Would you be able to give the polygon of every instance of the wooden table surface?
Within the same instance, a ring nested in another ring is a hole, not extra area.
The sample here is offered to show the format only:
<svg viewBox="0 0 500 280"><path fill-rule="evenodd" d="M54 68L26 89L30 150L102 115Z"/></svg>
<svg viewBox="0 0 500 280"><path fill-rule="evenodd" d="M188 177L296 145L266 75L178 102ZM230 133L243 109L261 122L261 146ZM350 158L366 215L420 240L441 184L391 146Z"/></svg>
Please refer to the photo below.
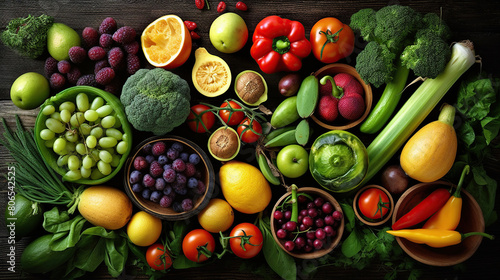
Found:
<svg viewBox="0 0 500 280"><path fill-rule="evenodd" d="M497 1L460 1L456 0L436 1L288 1L281 0L265 1L247 1L248 11L244 12L236 10L235 5L236 1L227 1L227 11L237 12L244 18L251 34L259 21L266 16L274 14L302 22L308 35L313 24L322 17L333 16L348 24L351 15L360 9L369 7L377 9L389 4L398 4L409 5L420 12L440 12L453 31L453 40L469 39L474 42L477 54L482 57L482 69L498 77L500 73L498 49L500 44L500 6ZM129 0L118 1L110 0L93 1L89 0L71 1L66 0L22 1L4 0L0 6L0 25L5 26L11 18L44 13L55 17L55 21L67 24L80 33L87 26L97 27L104 18L110 16L116 19L119 26L130 25L140 33L154 19L167 14L176 14L183 19L197 22L201 39L196 42L193 50L198 46L206 47L208 51L220 56L226 60L235 74L247 69L260 70L249 54L251 44L250 40L242 50L234 54L224 54L219 52L211 45L208 34L211 22L219 15L216 11L217 1L209 1L211 9L201 11L196 8L193 0L160 1L156 0L133 1ZM20 115L25 125L32 128L38 110L23 111L14 106L10 99L10 86L19 75L31 71L43 73L44 59L34 60L20 57L0 43L0 117L6 118L9 124L13 124L15 114ZM483 240L482 244L474 256L464 263L464 269L424 266L424 279L490 279L497 276L500 271L498 253L500 249L499 241ZM247 262L228 255L223 260L212 265L201 268L170 271L167 276L171 279L249 279L263 278L239 268ZM330 278L373 279L383 278L386 273L375 264L361 271L350 268L321 267L314 278L321 279ZM0 194L0 211L2 215L0 231L0 279L15 279L24 278L18 269L13 273L7 270L8 266L6 262L8 232L5 227L4 214L7 197L5 187L6 181L2 176ZM278 81L283 74L264 75L269 85L270 99L265 105L273 110L282 99L277 91ZM185 64L172 71L190 82L193 103L204 99L193 87L190 76L194 60L193 55ZM305 61L301 73L308 74L323 66L311 54ZM11 159L4 147L0 147L0 174L6 174L7 164ZM500 174L500 165L496 161L487 162L487 172L499 182ZM92 279L100 279L111 278L107 273L106 269L103 265L96 272L86 275ZM363 43L358 39L353 55L339 62L354 65L354 57L361 50ZM18 262L23 249L28 243L29 239L23 239L20 243L16 243L16 261ZM488 232L498 236L500 232L498 222L488 228ZM186 132L186 127L182 126L171 132L180 135L193 135ZM137 140L151 135L137 133L134 137L134 143L138 144ZM122 279L133 279L131 271L127 270ZM470 71L479 71L479 65L474 65ZM374 89L375 97L380 95L380 89ZM234 97L232 90L224 98ZM267 278L279 278L274 274L270 273ZM272 197L274 201L279 197ZM143 63L144 67L150 67ZM219 101L214 102L217 106Z"/></svg>

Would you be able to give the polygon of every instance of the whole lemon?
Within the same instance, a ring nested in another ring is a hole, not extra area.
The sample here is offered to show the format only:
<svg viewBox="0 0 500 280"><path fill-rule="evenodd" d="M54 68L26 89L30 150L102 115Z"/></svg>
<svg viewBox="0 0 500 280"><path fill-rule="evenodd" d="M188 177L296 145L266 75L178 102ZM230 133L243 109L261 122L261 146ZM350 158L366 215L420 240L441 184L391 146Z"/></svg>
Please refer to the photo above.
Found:
<svg viewBox="0 0 500 280"><path fill-rule="evenodd" d="M214 198L209 201L207 206L198 214L198 220L201 226L206 230L213 233L217 233L220 231L224 232L233 224L234 218L234 213L232 208L228 202L222 199L218 198Z"/></svg>
<svg viewBox="0 0 500 280"><path fill-rule="evenodd" d="M144 211L140 211L133 215L133 216L128 224L127 229L127 233L131 242L138 246L147 246L151 245L157 241L160 236L162 229L162 220Z"/></svg>
<svg viewBox="0 0 500 280"><path fill-rule="evenodd" d="M270 186L268 182L258 168L250 164L238 161L230 161L222 165L219 173L221 189L226 200L235 210L247 214L252 214L257 213L265 209L271 200L272 194Z"/></svg>
<svg viewBox="0 0 500 280"><path fill-rule="evenodd" d="M64 60L68 60L69 56L68 52L71 47L76 46L80 46L81 41L79 34L75 30L68 26L62 23L54 23L47 32L47 48L50 55L55 59L59 61Z"/></svg>

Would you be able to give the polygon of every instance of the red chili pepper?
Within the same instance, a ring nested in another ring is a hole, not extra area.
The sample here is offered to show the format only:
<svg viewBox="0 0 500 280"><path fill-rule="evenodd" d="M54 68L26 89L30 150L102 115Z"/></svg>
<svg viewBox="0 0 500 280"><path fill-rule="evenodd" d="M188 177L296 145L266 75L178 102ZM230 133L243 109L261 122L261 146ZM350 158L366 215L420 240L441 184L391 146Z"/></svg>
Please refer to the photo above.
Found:
<svg viewBox="0 0 500 280"><path fill-rule="evenodd" d="M425 220L441 209L448 200L451 194L450 194L449 190L443 188L439 188L434 191L418 204L407 213L399 219L392 225L392 229L395 230L405 229L415 225Z"/></svg>
<svg viewBox="0 0 500 280"><path fill-rule="evenodd" d="M207 0L195 0L195 4L197 8L201 10L205 7L205 2L207 5L207 9L210 9L208 4Z"/></svg>
<svg viewBox="0 0 500 280"><path fill-rule="evenodd" d="M200 39L200 35L194 31L190 31L191 38L194 40Z"/></svg>
<svg viewBox="0 0 500 280"><path fill-rule="evenodd" d="M265 18L259 22L255 29L253 36L253 44L250 51L251 56L256 60L261 70L266 73L270 74L281 71L298 71L302 66L302 59L308 56L311 51L311 44L305 36L305 31L304 27L300 22L282 18L276 15L272 15Z"/></svg>
<svg viewBox="0 0 500 280"><path fill-rule="evenodd" d="M217 7L217 11L218 13L222 13L226 8L226 3L223 1L219 2L219 3Z"/></svg>
<svg viewBox="0 0 500 280"><path fill-rule="evenodd" d="M247 11L248 7L247 6L244 2L240 1L239 0L236 4L236 8L239 10L243 11Z"/></svg>
<svg viewBox="0 0 500 280"><path fill-rule="evenodd" d="M191 21L184 21L184 23L189 31L192 31L196 29L197 28L197 24L195 22Z"/></svg>

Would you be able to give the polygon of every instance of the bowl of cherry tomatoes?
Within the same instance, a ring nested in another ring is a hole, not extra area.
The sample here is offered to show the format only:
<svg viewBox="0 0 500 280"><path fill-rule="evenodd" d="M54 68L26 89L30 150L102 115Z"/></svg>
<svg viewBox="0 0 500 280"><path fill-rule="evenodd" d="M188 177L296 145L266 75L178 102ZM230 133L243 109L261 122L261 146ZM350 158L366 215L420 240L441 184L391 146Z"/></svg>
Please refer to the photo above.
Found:
<svg viewBox="0 0 500 280"><path fill-rule="evenodd" d="M371 226L377 226L386 223L392 215L394 210L394 202L392 197L388 190L381 186L377 185L367 185L359 190L356 194L353 201L353 208L358 219L365 224Z"/></svg>

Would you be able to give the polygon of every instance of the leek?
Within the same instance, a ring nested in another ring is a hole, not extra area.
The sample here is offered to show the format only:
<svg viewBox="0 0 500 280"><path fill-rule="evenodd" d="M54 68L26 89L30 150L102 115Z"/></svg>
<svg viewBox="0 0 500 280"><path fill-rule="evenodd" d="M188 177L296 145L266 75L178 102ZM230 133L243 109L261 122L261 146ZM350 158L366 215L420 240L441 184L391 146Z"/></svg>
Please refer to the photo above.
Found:
<svg viewBox="0 0 500 280"><path fill-rule="evenodd" d="M451 57L443 72L433 79L426 79L406 102L392 119L370 144L367 148L369 163L367 174L364 179L361 185L363 185L373 177L389 160L409 138L452 86L476 61L473 45L471 41L462 41L453 45Z"/></svg>

